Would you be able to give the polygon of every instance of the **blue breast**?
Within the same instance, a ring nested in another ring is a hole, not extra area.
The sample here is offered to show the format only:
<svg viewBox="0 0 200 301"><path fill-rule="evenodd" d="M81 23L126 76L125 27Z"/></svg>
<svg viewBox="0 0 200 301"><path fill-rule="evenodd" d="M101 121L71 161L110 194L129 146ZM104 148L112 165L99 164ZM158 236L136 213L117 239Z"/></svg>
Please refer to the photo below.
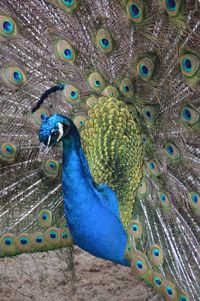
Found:
<svg viewBox="0 0 200 301"><path fill-rule="evenodd" d="M119 218L118 201L113 191L105 185L95 186L92 179L87 162L79 141L78 141L72 137L63 140L63 158L62 183L64 198L65 213L73 240L79 247L98 257L110 260L123 265L128 265L129 263L124 256L127 240L127 235Z"/></svg>

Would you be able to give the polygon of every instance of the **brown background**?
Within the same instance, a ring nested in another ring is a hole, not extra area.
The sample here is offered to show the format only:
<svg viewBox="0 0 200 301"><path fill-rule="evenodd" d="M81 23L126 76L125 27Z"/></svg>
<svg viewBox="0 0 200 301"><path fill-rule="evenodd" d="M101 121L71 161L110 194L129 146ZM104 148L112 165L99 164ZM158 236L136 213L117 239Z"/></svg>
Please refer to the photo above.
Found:
<svg viewBox="0 0 200 301"><path fill-rule="evenodd" d="M41 253L30 255L22 255L15 258L7 258L0 261L0 301L65 301L117 301L142 301L147 300L156 301L160 301L161 297L152 292L151 288L146 286L134 276L129 268L114 264L94 257L76 248L75 252L76 286L75 294L73 291L70 273L66 271L67 267L64 257L65 254L58 252Z"/></svg>

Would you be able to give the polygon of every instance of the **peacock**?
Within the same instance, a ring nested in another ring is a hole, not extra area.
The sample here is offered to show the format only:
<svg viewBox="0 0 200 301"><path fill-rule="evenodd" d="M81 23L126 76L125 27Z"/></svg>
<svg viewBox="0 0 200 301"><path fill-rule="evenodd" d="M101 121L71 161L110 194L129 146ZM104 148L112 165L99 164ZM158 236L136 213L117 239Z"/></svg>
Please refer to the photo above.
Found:
<svg viewBox="0 0 200 301"><path fill-rule="evenodd" d="M151 287L166 300L193 301L200 300L200 241L199 237L200 185L200 2L196 0L42 0L2 0L0 4L0 80L1 84L0 139L0 256L2 261L6 258L16 258L23 253L45 252L51 250L64 250L64 256L72 261L73 245L77 245L93 255L131 268L137 277Z"/></svg>

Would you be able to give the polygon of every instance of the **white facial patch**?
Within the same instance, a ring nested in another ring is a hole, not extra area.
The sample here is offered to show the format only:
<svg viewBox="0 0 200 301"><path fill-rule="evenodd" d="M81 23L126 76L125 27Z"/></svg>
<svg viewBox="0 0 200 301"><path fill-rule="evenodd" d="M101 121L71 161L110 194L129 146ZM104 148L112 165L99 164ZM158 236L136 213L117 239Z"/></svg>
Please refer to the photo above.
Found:
<svg viewBox="0 0 200 301"><path fill-rule="evenodd" d="M58 123L59 132L59 136L57 140L58 143L59 141L63 136L64 131L63 130L63 124L62 123Z"/></svg>
<svg viewBox="0 0 200 301"><path fill-rule="evenodd" d="M51 134L48 138L47 147L50 145L51 139Z"/></svg>

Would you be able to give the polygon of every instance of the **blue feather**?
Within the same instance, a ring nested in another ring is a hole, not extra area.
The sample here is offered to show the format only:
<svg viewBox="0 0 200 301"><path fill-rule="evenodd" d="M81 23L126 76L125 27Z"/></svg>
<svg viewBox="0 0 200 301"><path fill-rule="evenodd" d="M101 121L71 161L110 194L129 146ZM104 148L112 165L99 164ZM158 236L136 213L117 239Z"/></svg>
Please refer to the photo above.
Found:
<svg viewBox="0 0 200 301"><path fill-rule="evenodd" d="M63 138L62 184L64 199L64 206L65 214L73 241L81 248L98 257L113 261L123 265L129 265L128 261L125 257L125 251L127 243L127 234L119 218L119 213L118 202L115 193L109 187L104 184L96 187L91 175L86 157L81 146L80 137L77 129L71 120L63 116L57 115L53 115L51 118L44 118L39 134L40 141L46 143L49 135L51 135L52 129L58 129L58 122L68 126L67 134Z"/></svg>
<svg viewBox="0 0 200 301"><path fill-rule="evenodd" d="M97 185L97 183L95 186L97 190L100 194L102 200L101 200L103 205L107 207L116 217L120 219L120 214L119 210L118 201L116 195L116 193L109 187L105 184L101 184Z"/></svg>

